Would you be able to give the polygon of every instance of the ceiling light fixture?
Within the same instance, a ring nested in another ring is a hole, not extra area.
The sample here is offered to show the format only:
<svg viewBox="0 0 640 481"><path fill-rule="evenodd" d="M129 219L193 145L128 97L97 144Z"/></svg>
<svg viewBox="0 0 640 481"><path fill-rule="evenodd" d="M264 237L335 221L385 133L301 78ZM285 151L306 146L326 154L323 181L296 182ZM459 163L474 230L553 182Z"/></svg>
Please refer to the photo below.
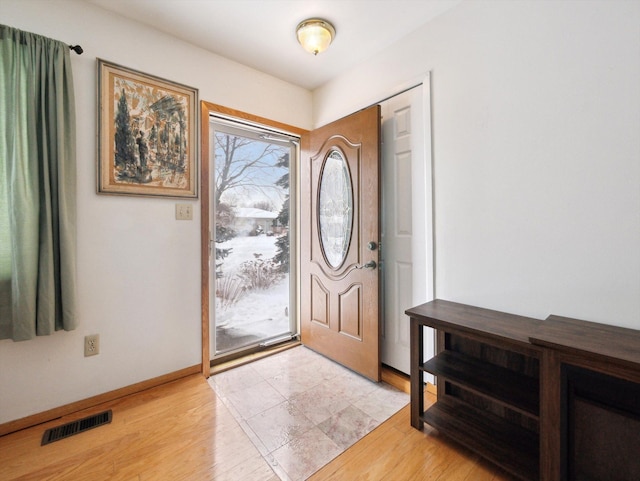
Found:
<svg viewBox="0 0 640 481"><path fill-rule="evenodd" d="M305 50L316 55L328 48L336 34L335 28L327 21L322 19L312 18L301 22L296 29L297 39Z"/></svg>

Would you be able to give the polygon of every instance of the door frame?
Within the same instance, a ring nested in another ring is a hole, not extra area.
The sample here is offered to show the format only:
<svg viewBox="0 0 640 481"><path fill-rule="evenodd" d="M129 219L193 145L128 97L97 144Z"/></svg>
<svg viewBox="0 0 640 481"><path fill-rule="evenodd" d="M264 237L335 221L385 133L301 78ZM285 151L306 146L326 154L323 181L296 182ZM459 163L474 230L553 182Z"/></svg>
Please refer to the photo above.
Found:
<svg viewBox="0 0 640 481"><path fill-rule="evenodd" d="M209 278L209 254L210 238L209 205L210 201L209 182L209 113L218 113L281 129L301 136L309 131L202 100L200 103L201 113L200 188L201 196L201 311L202 337L202 373L207 379L210 375L210 371ZM432 84L431 72L427 72L415 79L375 96L380 99L361 106L362 108L379 103L419 84L423 85L423 104L425 139L424 146L425 168L425 184L428 190L425 194L426 207L425 230L425 285L426 301L436 299L436 254L434 165L432 100L431 96ZM435 350L435 335L433 339L428 339L431 348ZM299 190L299 182L296 178L296 189ZM428 375L427 380L433 382L432 376ZM353 111L361 110L356 107ZM425 354L429 354L425 348ZM299 309L299 298L297 304Z"/></svg>
<svg viewBox="0 0 640 481"><path fill-rule="evenodd" d="M363 101L348 105L347 109L355 112L383 102L420 85L423 85L422 99L424 139L424 184L426 189L424 194L425 210L426 215L424 220L425 244L424 248L425 258L421 261L426 271L423 286L426 297L423 303L436 299L435 266L436 257L435 226L436 217L435 210L434 159L433 136L432 77L432 72L428 71L406 81L395 85L389 88L381 89L378 94L367 96Z"/></svg>
<svg viewBox="0 0 640 481"><path fill-rule="evenodd" d="M209 300L210 292L210 243L212 239L210 220L210 204L211 194L209 185L210 167L209 155L210 147L209 140L210 136L209 121L211 114L217 114L266 126L301 136L309 131L303 129L209 102L200 101L201 119L200 179L201 227L201 309L202 355L201 372L205 378L210 377L210 304ZM297 189L299 183L297 177L290 189Z"/></svg>
<svg viewBox="0 0 640 481"><path fill-rule="evenodd" d="M435 208L434 159L433 132L432 81L431 72L427 72L415 78L400 85L376 95L377 101L372 101L360 110L373 105L380 104L400 94L422 85L422 104L424 139L423 165L425 171L415 175L421 175L421 182L425 187L424 195L420 196L414 191L412 202L423 202L425 215L424 224L418 227L424 231L424 257L413 260L426 271L418 284L414 278L413 294L414 304L419 304L436 299L436 242L435 223L436 219ZM425 335L425 341L424 350L426 359L435 356L436 333L434 331L432 336ZM424 380L435 385L435 377L428 373L424 373ZM419 238L414 240L413 252L417 252L421 246ZM424 292L424 299L417 299L416 292ZM385 296L384 291L380 295Z"/></svg>

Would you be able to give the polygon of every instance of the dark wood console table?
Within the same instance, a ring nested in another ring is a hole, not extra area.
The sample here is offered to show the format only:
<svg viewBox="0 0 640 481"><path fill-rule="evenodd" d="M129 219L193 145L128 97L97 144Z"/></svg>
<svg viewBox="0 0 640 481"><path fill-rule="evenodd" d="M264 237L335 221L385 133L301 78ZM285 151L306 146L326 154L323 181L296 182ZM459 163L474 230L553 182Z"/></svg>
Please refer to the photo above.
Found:
<svg viewBox="0 0 640 481"><path fill-rule="evenodd" d="M411 425L421 431L425 422L521 479L551 481L585 479L584 473L589 472L596 479L640 479L640 457L632 453L640 453L640 331L551 316L544 321L441 300L436 300L405 311L411 318ZM436 404L424 411L423 372L435 374L438 380L438 398ZM437 329L436 357L424 361L423 342L423 326ZM626 439L622 446L615 431L617 425L625 430Z"/></svg>

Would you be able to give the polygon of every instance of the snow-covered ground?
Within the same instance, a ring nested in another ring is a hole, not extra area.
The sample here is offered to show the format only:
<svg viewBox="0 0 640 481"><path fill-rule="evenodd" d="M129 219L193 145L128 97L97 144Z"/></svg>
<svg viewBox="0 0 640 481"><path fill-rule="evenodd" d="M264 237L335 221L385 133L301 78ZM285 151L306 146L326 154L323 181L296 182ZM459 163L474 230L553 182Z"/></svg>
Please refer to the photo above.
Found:
<svg viewBox="0 0 640 481"><path fill-rule="evenodd" d="M264 339L290 332L288 311L289 307L289 274L270 288L246 291L242 297L233 305L227 307L221 306L220 299L216 299L216 328L232 331L240 336L253 335ZM237 237L216 246L220 248L233 248L232 253L222 261L222 271L224 276L234 276L239 270L240 266L243 262L257 259L254 254L261 254L260 259L268 260L275 256L277 249L275 245L276 236L259 235L255 236Z"/></svg>
<svg viewBox="0 0 640 481"><path fill-rule="evenodd" d="M225 249L229 248L233 249L229 256L222 260L222 270L224 275L230 275L238 270L241 263L245 261L255 259L254 253L262 254L262 259L269 259L275 256L277 249L275 245L277 238L276 236L266 236L265 234L256 236L239 236L225 242L216 244L217 248Z"/></svg>

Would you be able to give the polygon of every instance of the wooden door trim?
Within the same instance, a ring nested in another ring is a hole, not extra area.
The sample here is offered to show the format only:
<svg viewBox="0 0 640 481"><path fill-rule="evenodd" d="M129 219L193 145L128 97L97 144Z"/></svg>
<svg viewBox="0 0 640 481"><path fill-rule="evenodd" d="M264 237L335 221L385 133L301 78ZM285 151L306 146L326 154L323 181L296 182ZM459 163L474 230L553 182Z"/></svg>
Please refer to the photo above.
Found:
<svg viewBox="0 0 640 481"><path fill-rule="evenodd" d="M210 327L209 323L210 311L209 297L210 281L209 253L210 245L210 202L211 194L209 190L210 165L209 160L209 120L211 114L219 114L276 129L289 133L301 136L309 131L304 129L241 111L205 101L200 101L201 115L201 157L200 161L201 181L200 191L201 195L201 300L202 364L201 369L202 375L207 379L210 375Z"/></svg>
<svg viewBox="0 0 640 481"><path fill-rule="evenodd" d="M201 339L202 355L201 372L206 379L210 376L210 356L209 293L210 286L209 279L209 251L210 247L209 222L209 206L210 202L209 181L210 170L209 165L209 121L210 109L204 101L201 101L201 177L200 175L201 183L200 189L201 195L201 317Z"/></svg>

